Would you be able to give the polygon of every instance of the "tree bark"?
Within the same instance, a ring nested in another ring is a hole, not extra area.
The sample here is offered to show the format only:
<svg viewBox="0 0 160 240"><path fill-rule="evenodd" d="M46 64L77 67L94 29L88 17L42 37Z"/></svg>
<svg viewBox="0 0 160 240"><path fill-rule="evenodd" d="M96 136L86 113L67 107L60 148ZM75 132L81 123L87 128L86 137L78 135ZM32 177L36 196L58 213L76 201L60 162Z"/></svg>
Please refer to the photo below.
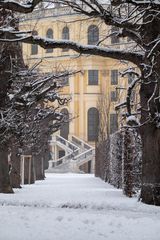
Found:
<svg viewBox="0 0 160 240"><path fill-rule="evenodd" d="M160 205L160 129L158 129L154 126L150 124L144 126L142 132L141 130L142 143L143 147L142 158L142 183L141 196L142 202L149 204Z"/></svg>
<svg viewBox="0 0 160 240"><path fill-rule="evenodd" d="M40 155L34 155L35 170L36 174L36 180L43 180L45 179L44 170L44 159L42 155L43 154L38 154Z"/></svg>
<svg viewBox="0 0 160 240"><path fill-rule="evenodd" d="M160 205L160 129L156 123L157 122L150 122L145 124L140 128L140 132L142 140L142 183L141 196L142 202L149 204ZM153 98L150 102L149 100L154 92L155 83L157 80L154 75L149 79L151 84L142 84L140 90L141 110L141 121L142 123L146 122L149 115L154 119L157 116L155 115L160 107L160 102L156 103ZM157 57L157 65L155 69L160 77L160 71L158 67L160 63L159 57ZM155 97L159 95L158 89L155 93ZM150 113L148 115L148 111L145 111L150 107Z"/></svg>
<svg viewBox="0 0 160 240"><path fill-rule="evenodd" d="M10 178L11 186L14 188L21 188L20 182L21 184L20 168L20 155L18 155L18 153L17 148L12 148L11 159L11 165Z"/></svg>
<svg viewBox="0 0 160 240"><path fill-rule="evenodd" d="M9 172L8 157L8 153L7 149L0 149L0 192L3 193L13 193L13 190L10 184Z"/></svg>

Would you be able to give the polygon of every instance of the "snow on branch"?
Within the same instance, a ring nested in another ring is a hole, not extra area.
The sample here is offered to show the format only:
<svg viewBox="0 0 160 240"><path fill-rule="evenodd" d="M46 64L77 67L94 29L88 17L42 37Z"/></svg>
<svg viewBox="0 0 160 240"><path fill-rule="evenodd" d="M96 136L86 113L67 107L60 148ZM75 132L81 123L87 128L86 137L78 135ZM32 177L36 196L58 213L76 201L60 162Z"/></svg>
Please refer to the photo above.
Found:
<svg viewBox="0 0 160 240"><path fill-rule="evenodd" d="M16 12L23 13L28 13L32 12L37 5L41 2L42 2L42 0L38 0L28 1L25 3L20 3L19 1L5 0L0 0L0 7L6 9Z"/></svg>
<svg viewBox="0 0 160 240"><path fill-rule="evenodd" d="M141 6L144 7L149 5L154 7L155 6L159 6L160 4L159 0L111 0L111 5L112 3L115 7L116 6L120 4L126 4L124 3L132 4L137 6Z"/></svg>
<svg viewBox="0 0 160 240"><path fill-rule="evenodd" d="M68 48L73 50L79 53L84 54L88 54L100 56L105 57L109 57L114 59L125 60L135 63L137 65L138 65L142 62L143 58L143 54L141 53L136 53L130 52L123 50L115 49L111 49L106 47L102 47L93 45L83 45L72 41L66 40L53 40L45 38L34 36L30 36L28 37L27 37L22 40L21 41L25 43L32 44L36 44L40 46L45 49L55 48L59 48L63 49ZM7 41L4 39L0 39L0 41Z"/></svg>

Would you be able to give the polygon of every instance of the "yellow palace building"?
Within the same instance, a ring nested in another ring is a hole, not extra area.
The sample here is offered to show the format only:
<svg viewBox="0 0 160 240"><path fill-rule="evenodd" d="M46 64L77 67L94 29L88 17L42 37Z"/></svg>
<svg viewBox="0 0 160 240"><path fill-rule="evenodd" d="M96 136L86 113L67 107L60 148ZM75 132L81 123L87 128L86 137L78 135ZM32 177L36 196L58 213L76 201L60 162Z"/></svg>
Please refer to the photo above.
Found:
<svg viewBox="0 0 160 240"><path fill-rule="evenodd" d="M86 151L93 148L98 135L99 113L100 110L99 105L101 97L106 95L107 101L106 109L108 109L108 113L106 119L105 119L109 127L109 132L112 133L118 129L118 118L114 108L120 98L121 102L126 94L125 88L128 83L127 79L121 79L118 72L127 68L127 64L122 62L102 57L86 55L80 55L72 50L66 49L48 49L46 50L36 45L23 44L23 53L25 61L30 67L42 60L38 67L44 72L60 72L81 71L76 74L71 75L63 80L64 86L61 94L65 96L70 96L71 100L67 106L63 106L61 111L72 116L74 118L69 124L65 124L58 134L66 140L65 146L69 141L76 146L80 145L84 147L86 142ZM62 7L58 5L53 8L39 10L35 10L32 14L25 15L20 24L20 28L24 30L32 30L34 34L45 37L57 40L63 39L68 40L72 40L84 44L94 45L105 37L108 31L112 32L113 30L103 24L100 20L88 19L84 16L75 13L68 7ZM52 148L53 155L51 165L57 165L56 161L66 155L72 154L60 145L54 145ZM123 48L124 44L128 47L129 43L126 39L122 42L113 35L105 40L102 45L110 47ZM94 171L93 157L92 159L83 163L80 168L81 170L90 171ZM59 141L64 142L58 137L55 142ZM82 151L78 154L83 156ZM78 152L75 146L76 151Z"/></svg>

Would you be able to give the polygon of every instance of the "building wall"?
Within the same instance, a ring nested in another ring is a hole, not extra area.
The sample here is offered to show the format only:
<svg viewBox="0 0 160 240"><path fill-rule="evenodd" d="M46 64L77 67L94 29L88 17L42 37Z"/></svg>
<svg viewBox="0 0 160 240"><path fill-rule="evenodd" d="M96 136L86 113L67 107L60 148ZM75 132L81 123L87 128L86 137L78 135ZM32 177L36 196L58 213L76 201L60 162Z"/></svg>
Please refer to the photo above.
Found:
<svg viewBox="0 0 160 240"><path fill-rule="evenodd" d="M115 91L115 87L120 86L126 87L127 83L127 79L122 80L119 78L117 85L111 85L111 70L117 69L120 70L125 69L127 65L112 59L95 56L88 56L80 55L71 50L67 51L63 51L62 49L54 49L52 53L46 53L46 50L38 46L38 54L34 55L31 55L31 45L23 44L23 52L26 63L30 66L32 66L42 59L42 63L38 66L43 72L68 71L72 70L81 71L81 72L69 77L69 85L64 87L60 94L65 95L69 95L72 99L67 107L69 112L75 119L70 124L70 135L75 135L88 142L87 134L88 130L87 115L89 108L93 107L97 108L99 96L106 95L108 98L108 106L110 113L115 113L114 107L118 102L111 102L110 97L111 91ZM29 30L33 31L33 29L37 31L39 35L45 37L46 33L50 27L53 31L54 39L62 39L62 31L65 26L69 27L70 35L70 39L79 42L83 44L87 44L87 33L89 25L97 25L100 33L100 38L104 37L109 28L102 24L100 20L84 20L84 16L75 14L73 14L71 10L67 8L60 8L56 9L50 9L42 11L36 11L28 15L21 21L20 28L24 30ZM99 80L98 85L88 85L88 70L99 70ZM123 99L126 94L126 90L118 90L119 95L118 98ZM103 44L110 46L112 45L109 37ZM119 48L124 47L124 44L114 44L114 47ZM129 46L125 39L126 46ZM105 120L109 122L109 119Z"/></svg>

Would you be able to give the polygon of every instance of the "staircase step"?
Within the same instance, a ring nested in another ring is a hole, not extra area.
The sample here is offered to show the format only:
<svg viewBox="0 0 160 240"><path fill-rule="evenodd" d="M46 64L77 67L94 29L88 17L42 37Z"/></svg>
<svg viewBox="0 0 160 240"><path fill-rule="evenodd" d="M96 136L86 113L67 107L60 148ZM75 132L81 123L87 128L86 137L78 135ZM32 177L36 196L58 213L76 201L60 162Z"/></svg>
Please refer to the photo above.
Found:
<svg viewBox="0 0 160 240"><path fill-rule="evenodd" d="M74 170L77 172L81 170L78 170L80 166L84 164L93 159L94 154L93 153L93 147L86 143L82 140L75 137L71 139L75 139L75 143L74 141L67 141L59 136L58 137L57 135L56 140L62 142L60 143L66 145L64 146L70 148L70 150L72 149L72 153L61 159L57 159L57 164L59 163L58 161L61 161L61 164L52 168L47 169L46 172L49 173L62 173L73 172ZM51 162L51 167L52 165L52 160ZM73 147L73 150L72 148L70 147ZM71 160L75 159L74 160L74 161Z"/></svg>

